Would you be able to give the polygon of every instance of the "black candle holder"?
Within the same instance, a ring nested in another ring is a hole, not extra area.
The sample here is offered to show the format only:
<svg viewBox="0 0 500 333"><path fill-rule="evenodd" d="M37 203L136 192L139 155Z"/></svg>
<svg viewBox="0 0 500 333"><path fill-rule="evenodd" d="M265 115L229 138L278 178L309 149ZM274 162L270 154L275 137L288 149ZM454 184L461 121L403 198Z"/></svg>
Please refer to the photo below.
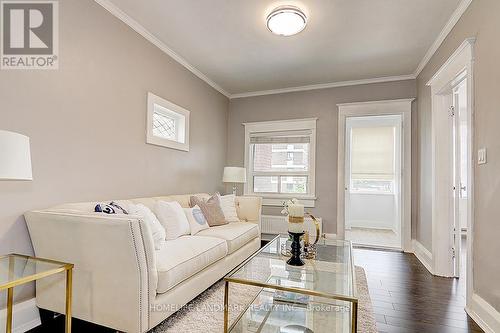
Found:
<svg viewBox="0 0 500 333"><path fill-rule="evenodd" d="M291 249L291 253L292 257L287 261L287 264L294 266L302 266L306 263L300 258L301 254L301 249L300 240L301 238L304 234L304 232L298 233L289 232L290 237L291 236L292 240Z"/></svg>

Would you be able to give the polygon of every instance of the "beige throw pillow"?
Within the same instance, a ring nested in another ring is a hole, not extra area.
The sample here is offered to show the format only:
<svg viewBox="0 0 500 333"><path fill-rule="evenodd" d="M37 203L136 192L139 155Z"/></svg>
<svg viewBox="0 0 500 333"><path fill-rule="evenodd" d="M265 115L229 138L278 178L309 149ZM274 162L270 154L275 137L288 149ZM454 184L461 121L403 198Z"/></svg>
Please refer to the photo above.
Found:
<svg viewBox="0 0 500 333"><path fill-rule="evenodd" d="M220 204L220 200L217 194L212 196L206 201L201 198L194 196L190 196L190 206L193 207L198 205L203 213L210 227L224 225L229 223L226 220Z"/></svg>

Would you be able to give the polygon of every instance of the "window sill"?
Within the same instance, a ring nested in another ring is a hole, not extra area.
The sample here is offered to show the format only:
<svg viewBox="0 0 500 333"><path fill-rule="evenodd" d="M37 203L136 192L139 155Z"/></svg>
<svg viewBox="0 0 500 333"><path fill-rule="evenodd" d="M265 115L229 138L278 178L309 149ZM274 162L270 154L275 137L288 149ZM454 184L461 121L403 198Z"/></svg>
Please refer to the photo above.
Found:
<svg viewBox="0 0 500 333"><path fill-rule="evenodd" d="M315 206L316 197L312 196L303 197L299 196L277 195L271 195L251 194L246 195L259 196L263 198L263 206L282 207L284 202L290 200L294 198L298 199L306 208L314 208Z"/></svg>

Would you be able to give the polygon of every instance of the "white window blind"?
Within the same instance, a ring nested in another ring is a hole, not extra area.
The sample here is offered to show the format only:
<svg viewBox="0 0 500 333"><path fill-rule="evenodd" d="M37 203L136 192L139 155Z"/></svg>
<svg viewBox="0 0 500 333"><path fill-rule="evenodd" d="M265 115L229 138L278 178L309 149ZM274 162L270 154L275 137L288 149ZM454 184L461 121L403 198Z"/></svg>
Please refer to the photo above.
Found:
<svg viewBox="0 0 500 333"><path fill-rule="evenodd" d="M368 180L393 180L395 171L395 127L391 126L385 127L356 127L352 128L351 137L351 176L353 180L359 179Z"/></svg>
<svg viewBox="0 0 500 333"><path fill-rule="evenodd" d="M250 144L282 144L305 143L310 143L312 131L308 130L303 131L292 131L274 132L252 133L250 136Z"/></svg>

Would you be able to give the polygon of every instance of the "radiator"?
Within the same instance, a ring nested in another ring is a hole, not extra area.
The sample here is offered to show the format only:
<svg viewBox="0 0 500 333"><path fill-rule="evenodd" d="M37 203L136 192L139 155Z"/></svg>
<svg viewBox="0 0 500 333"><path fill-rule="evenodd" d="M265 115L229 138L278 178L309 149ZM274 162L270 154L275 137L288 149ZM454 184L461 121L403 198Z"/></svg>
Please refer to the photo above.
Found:
<svg viewBox="0 0 500 333"><path fill-rule="evenodd" d="M288 230L288 217L284 216L280 216L262 215L261 220L261 233L278 234L286 234ZM310 217L306 217L304 223L305 231L308 231L310 235L316 235L316 229L313 221ZM322 227L322 219L317 217L316 217L319 223L320 227L320 235L323 232Z"/></svg>

